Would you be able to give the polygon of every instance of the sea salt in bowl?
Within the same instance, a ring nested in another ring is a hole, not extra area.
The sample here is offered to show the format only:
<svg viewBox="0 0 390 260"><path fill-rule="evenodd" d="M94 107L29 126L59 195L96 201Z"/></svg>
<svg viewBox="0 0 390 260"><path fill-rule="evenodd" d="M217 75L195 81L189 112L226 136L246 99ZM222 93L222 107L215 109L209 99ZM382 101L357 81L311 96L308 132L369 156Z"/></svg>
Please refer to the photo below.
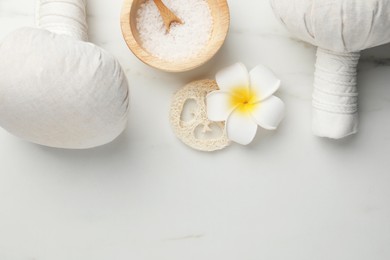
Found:
<svg viewBox="0 0 390 260"><path fill-rule="evenodd" d="M156 7L151 5L152 0L125 0L123 6L121 18L122 33L127 44L131 51L143 62L153 67L164 71L173 72L181 72L191 70L202 65L211 59L218 51L222 46L226 38L228 32L230 21L230 17L228 5L226 0L204 0L208 5L210 24L207 20L207 14L201 5L202 0L193 0L195 5L191 7L189 2L181 0L165 0L164 2L175 14L181 18L184 24L173 24L169 33L165 32L163 27ZM186 57L186 45L179 41L188 41L188 54ZM161 38L156 38L157 34L161 34ZM205 32L209 33L204 41L205 36ZM210 28L202 28L205 26L210 26ZM185 5L180 8L180 4Z"/></svg>

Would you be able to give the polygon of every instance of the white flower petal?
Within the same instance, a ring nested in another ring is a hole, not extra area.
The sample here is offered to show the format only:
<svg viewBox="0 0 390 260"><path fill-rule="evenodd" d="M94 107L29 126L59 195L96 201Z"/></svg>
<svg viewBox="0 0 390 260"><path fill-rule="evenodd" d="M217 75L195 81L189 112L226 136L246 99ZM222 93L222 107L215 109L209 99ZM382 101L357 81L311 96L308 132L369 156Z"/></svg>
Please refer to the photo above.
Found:
<svg viewBox="0 0 390 260"><path fill-rule="evenodd" d="M281 82L274 74L270 69L262 65L259 65L252 69L249 74L250 76L250 85L251 89L255 91L258 95L260 100L259 101L267 99L269 97L278 90L279 87Z"/></svg>
<svg viewBox="0 0 390 260"><path fill-rule="evenodd" d="M229 139L239 144L246 145L252 142L256 134L258 126L251 116L247 114L241 114L238 110L234 110L230 115L227 121L226 120L226 125L227 135Z"/></svg>
<svg viewBox="0 0 390 260"><path fill-rule="evenodd" d="M249 87L249 75L247 70L245 66L241 63L237 63L235 64L224 69L223 69L216 74L216 81L221 91L222 90L229 91L233 88L242 87Z"/></svg>
<svg viewBox="0 0 390 260"><path fill-rule="evenodd" d="M282 100L275 96L270 96L269 98L260 102L258 106L256 106L254 111L252 112L252 116L256 123L260 126L266 129L272 130L276 129L279 124L282 120L284 116L285 110L285 106Z"/></svg>
<svg viewBox="0 0 390 260"><path fill-rule="evenodd" d="M214 91L210 93L209 93L206 98L207 114L209 120L214 121L226 121L229 115L234 108L229 104L230 94L224 91Z"/></svg>

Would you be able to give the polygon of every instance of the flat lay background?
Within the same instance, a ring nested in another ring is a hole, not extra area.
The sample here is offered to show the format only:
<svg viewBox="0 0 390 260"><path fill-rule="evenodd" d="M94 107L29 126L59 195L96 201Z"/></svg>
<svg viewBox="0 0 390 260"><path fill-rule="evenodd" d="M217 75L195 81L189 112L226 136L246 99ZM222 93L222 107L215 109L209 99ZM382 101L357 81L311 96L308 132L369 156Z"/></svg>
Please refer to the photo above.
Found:
<svg viewBox="0 0 390 260"><path fill-rule="evenodd" d="M114 54L120 61L130 82L131 94L131 109L128 129L111 144L93 150L73 151L47 148L24 142L0 129L0 260L188 260L192 259L255 260L339 260L390 260L390 45L364 51L359 68L360 116L360 130L358 134L340 141L322 139L311 135L311 98L315 53L315 48L292 37L274 17L267 0L230 0L231 18L231 30L225 45L216 57L205 66L188 73L172 74L157 71L138 61L127 48L121 35L119 23L121 0L90 0L88 8L90 40ZM223 151L209 154L198 152L186 147L173 135L168 120L170 103L174 92L192 80L211 78L220 69L241 60L250 68L261 63L273 69L283 82L277 95L285 101L287 108L286 118L276 132L260 131L252 144L246 147L234 145ZM0 42L9 33L22 26L34 26L34 0L0 0Z"/></svg>

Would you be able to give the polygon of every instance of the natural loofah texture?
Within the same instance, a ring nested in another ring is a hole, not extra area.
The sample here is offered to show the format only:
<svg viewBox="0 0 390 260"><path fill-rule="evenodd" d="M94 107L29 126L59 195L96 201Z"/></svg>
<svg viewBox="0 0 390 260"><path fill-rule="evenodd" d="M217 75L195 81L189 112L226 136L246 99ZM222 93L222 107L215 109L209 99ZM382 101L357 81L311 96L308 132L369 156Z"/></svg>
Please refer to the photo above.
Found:
<svg viewBox="0 0 390 260"><path fill-rule="evenodd" d="M390 1L386 0L270 0L276 15L287 28L297 37L318 47L313 98L313 133L319 136L337 139L356 133L358 124L357 105L357 64L362 50L390 42Z"/></svg>
<svg viewBox="0 0 390 260"><path fill-rule="evenodd" d="M119 135L126 127L129 104L129 94L127 80L119 63L114 57L94 44L82 41L86 36L85 0L42 0L38 2L39 9L38 23L53 32L44 29L26 28L19 29L7 37L0 45L0 73L0 125L12 134L34 143L57 148L80 149L91 148L109 143Z"/></svg>
<svg viewBox="0 0 390 260"><path fill-rule="evenodd" d="M179 90L175 95L172 102L170 114L170 122L175 133L178 138L187 145L197 150L210 152L223 149L229 145L230 141L227 137L224 122L213 122L207 119L206 97L211 91L218 90L218 86L214 80L201 80L192 82ZM192 118L184 121L183 114L189 101L195 101L195 108L192 112Z"/></svg>

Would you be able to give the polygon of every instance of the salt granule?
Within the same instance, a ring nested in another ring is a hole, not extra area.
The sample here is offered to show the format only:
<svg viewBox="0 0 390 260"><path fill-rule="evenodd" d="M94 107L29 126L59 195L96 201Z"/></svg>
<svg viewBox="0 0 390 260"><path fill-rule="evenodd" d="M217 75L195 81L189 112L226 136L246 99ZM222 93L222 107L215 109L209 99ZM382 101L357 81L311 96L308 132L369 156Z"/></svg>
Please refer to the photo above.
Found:
<svg viewBox="0 0 390 260"><path fill-rule="evenodd" d="M206 0L163 0L164 4L182 20L183 24L172 23L169 33L167 32L161 16L157 7L152 0L147 0L139 6L137 13L137 28L143 48L151 54L162 59L170 61L185 60L196 57L207 43L209 41L212 30L213 21L210 9Z"/></svg>

